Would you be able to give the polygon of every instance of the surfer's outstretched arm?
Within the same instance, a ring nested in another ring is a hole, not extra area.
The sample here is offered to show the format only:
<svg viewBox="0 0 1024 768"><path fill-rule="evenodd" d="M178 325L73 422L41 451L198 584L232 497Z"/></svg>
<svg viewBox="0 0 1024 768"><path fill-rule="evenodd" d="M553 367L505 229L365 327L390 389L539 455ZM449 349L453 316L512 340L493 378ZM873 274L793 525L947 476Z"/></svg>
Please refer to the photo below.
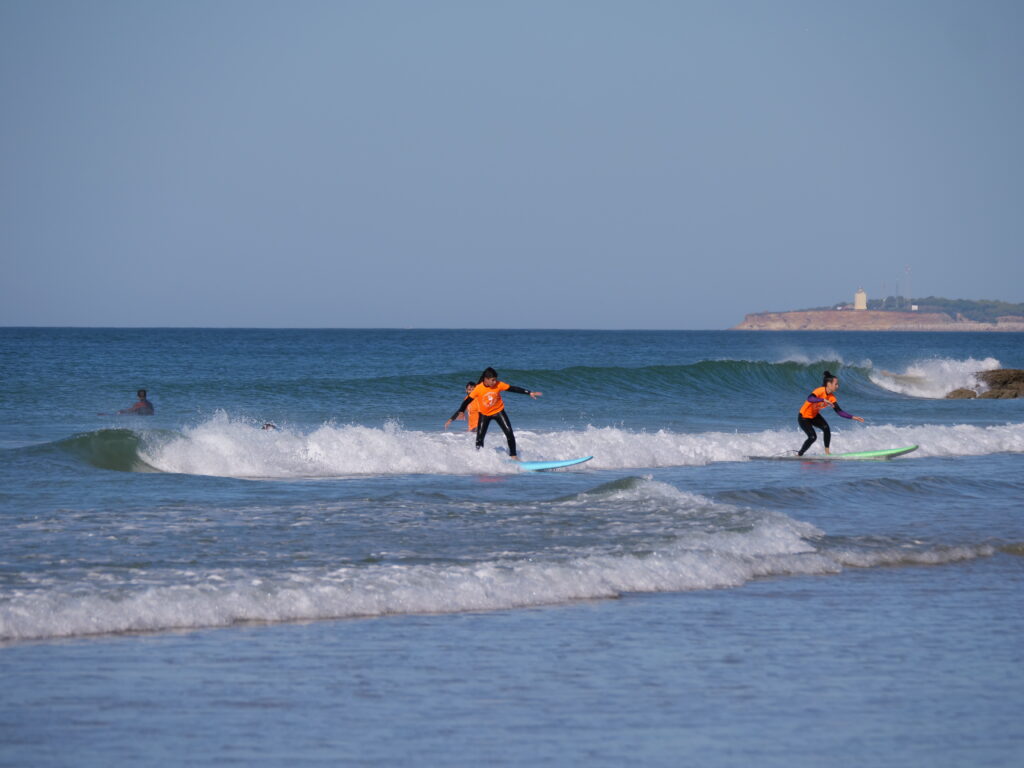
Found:
<svg viewBox="0 0 1024 768"><path fill-rule="evenodd" d="M831 405L837 414L841 417L861 422L864 422L864 418L850 414L841 409L837 401Z"/></svg>
<svg viewBox="0 0 1024 768"><path fill-rule="evenodd" d="M541 392L528 390L524 388L512 385L510 385L508 391L523 394L529 395L531 398L535 399L543 394Z"/></svg>
<svg viewBox="0 0 1024 768"><path fill-rule="evenodd" d="M459 407L445 423L444 428L446 430L452 421L456 419L465 412L465 410L472 401L473 397L467 396L463 401Z"/></svg>

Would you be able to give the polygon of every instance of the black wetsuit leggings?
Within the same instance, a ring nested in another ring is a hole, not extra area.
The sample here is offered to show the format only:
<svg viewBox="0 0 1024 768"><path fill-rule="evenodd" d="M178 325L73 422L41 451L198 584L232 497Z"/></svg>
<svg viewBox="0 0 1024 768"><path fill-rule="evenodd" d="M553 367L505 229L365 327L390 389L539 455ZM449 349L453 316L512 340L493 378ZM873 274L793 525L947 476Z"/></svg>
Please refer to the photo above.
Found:
<svg viewBox="0 0 1024 768"><path fill-rule="evenodd" d="M476 448L483 448L485 436L491 421L496 421L498 425L504 433L508 443L509 455L513 457L517 456L515 438L509 418L504 409L495 414L488 416L481 414L479 416L476 434Z"/></svg>
<svg viewBox="0 0 1024 768"><path fill-rule="evenodd" d="M829 448L830 444L830 428L828 424L819 413L814 419L808 419L798 415L798 423L801 429L807 434L807 438L800 450L799 449L798 455L802 456L816 440L817 436L814 429L816 427L822 430L825 449Z"/></svg>

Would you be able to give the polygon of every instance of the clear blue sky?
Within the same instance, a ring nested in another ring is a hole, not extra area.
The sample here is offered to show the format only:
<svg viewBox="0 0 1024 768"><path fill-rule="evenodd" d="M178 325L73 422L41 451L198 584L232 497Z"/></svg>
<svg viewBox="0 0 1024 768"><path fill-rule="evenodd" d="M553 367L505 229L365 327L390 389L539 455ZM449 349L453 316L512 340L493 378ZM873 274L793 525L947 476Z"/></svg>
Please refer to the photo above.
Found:
<svg viewBox="0 0 1024 768"><path fill-rule="evenodd" d="M910 294L1024 302L1024 2L1009 1L745 1L344 2L4 0L0 5L0 325L351 327L722 328L737 324L746 312L803 308L847 300L862 286L871 297L905 291L905 267L911 267Z"/></svg>

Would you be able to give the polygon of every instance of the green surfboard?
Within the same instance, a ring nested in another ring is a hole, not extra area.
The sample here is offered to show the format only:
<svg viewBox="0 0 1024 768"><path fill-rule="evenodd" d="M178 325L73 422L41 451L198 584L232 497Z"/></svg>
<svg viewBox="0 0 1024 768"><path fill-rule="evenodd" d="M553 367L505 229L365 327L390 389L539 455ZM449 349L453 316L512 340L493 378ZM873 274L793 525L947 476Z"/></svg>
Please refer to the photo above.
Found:
<svg viewBox="0 0 1024 768"><path fill-rule="evenodd" d="M795 454L771 456L749 456L748 459L769 460L823 461L844 460L884 460L907 454L918 449L917 445L906 446L906 447L825 455L809 455L799 456Z"/></svg>

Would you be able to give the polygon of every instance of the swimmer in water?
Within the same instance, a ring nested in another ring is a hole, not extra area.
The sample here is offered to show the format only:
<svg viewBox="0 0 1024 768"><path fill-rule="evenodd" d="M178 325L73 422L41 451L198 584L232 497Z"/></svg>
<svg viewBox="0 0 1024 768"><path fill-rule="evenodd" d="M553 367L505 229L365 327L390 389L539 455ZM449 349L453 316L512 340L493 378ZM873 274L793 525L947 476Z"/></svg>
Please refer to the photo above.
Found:
<svg viewBox="0 0 1024 768"><path fill-rule="evenodd" d="M144 389L138 389L137 394L138 400L131 407L117 411L118 414L154 415L154 406L147 398L147 391Z"/></svg>
<svg viewBox="0 0 1024 768"><path fill-rule="evenodd" d="M476 431L479 419L479 408L475 400L468 405L465 414L458 412L457 419L465 419L467 422L467 431ZM471 381L466 383L465 388L466 397L470 397L472 390L476 387L476 382Z"/></svg>

